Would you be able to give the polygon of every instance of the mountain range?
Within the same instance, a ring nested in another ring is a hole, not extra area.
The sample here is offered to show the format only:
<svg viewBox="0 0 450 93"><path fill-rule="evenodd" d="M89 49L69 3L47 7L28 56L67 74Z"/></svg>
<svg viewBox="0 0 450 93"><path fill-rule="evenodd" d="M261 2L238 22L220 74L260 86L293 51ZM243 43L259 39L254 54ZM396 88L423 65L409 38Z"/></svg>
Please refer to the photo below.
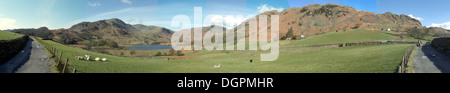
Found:
<svg viewBox="0 0 450 93"><path fill-rule="evenodd" d="M306 36L311 36L321 34L332 31L336 31L337 32L352 29L362 28L371 30L390 29L394 31L403 32L408 28L425 28L418 20L403 14L399 15L388 12L382 14L378 14L367 11L359 11L349 6L333 4L319 5L321 4L316 4L312 5L309 5L302 7L289 8L279 12L275 10L262 13L256 16L257 19L261 15L279 15L279 25L280 37L305 35ZM174 31L163 27L155 26L148 26L140 24L131 25L126 23L121 20L116 18L111 19L101 20L93 22L82 22L74 25L67 29L48 30L48 28L44 27L37 29L21 29L13 30L13 32L20 33L28 35L41 37L45 39L50 39L60 43L69 44L78 44L90 40L98 40L104 39L116 41L120 45L152 44L170 43L170 38ZM449 35L450 31L440 28L427 28L434 33L445 33ZM205 27L201 27L205 32L215 26L207 26ZM247 25L249 24L245 21L239 25ZM268 29L270 29L270 20L268 20ZM248 32L248 25L246 28L241 28ZM238 31L237 28L229 29L230 30Z"/></svg>

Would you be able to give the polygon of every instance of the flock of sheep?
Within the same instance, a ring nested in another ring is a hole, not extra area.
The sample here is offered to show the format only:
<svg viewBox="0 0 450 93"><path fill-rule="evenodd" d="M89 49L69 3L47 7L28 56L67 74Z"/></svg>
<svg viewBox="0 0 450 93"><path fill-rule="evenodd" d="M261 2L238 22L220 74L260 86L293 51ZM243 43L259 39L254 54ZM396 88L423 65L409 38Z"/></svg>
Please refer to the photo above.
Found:
<svg viewBox="0 0 450 93"><path fill-rule="evenodd" d="M75 59L78 60L83 60L92 61L92 57L89 55L85 55L86 58L85 58L81 56L76 56ZM98 61L107 61L107 59L105 58L99 59L101 58L97 57L93 60Z"/></svg>

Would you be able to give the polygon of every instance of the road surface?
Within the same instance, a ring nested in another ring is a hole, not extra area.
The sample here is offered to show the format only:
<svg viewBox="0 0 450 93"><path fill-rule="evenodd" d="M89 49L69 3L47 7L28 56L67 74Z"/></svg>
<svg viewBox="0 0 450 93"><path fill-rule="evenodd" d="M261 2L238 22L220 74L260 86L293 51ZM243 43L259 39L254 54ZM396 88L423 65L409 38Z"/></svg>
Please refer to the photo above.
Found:
<svg viewBox="0 0 450 93"><path fill-rule="evenodd" d="M416 49L416 53L414 57L414 62L415 72L418 73L450 73L450 57L444 55L439 53L435 49L430 46L432 45L425 45Z"/></svg>
<svg viewBox="0 0 450 93"><path fill-rule="evenodd" d="M37 42L30 38L25 47L20 53L7 62L1 65L0 68L0 73L51 73L50 68L50 64L47 53L45 51L44 47Z"/></svg>

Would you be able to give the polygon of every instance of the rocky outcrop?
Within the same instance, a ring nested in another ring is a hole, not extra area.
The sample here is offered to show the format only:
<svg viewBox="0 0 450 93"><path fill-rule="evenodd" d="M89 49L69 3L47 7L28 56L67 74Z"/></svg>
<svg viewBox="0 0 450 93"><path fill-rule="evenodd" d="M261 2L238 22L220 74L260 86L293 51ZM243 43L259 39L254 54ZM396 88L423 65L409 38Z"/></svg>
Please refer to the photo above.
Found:
<svg viewBox="0 0 450 93"><path fill-rule="evenodd" d="M405 28L412 27L423 27L419 21L406 15L399 15L388 12L383 14L376 14L372 12L366 11L359 11L349 6L340 5L334 4L329 4L323 5L315 4L313 5L309 5L302 7L289 8L284 10L280 12L275 11L269 11L260 14L255 17L257 18L261 15L279 15L279 24L280 38L286 35L289 29L293 29L294 33L293 32L294 36L303 35L308 36L320 34L325 33L331 31L342 31L359 28L363 28L371 30L375 30L383 28L389 28L393 30L401 30ZM247 23L243 23L239 25L249 25ZM270 30L270 22L268 22L269 26L268 27ZM248 26L246 28L248 31Z"/></svg>

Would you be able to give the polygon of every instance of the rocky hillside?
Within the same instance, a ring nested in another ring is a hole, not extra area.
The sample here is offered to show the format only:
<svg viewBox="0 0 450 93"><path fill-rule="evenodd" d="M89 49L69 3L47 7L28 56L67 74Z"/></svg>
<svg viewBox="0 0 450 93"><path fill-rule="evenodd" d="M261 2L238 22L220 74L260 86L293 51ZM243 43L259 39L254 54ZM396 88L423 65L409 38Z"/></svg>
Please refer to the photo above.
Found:
<svg viewBox="0 0 450 93"><path fill-rule="evenodd" d="M42 37L53 40L60 43L67 44L77 44L85 42L89 40L111 40L116 42L120 45L146 44L150 44L153 42L170 42L170 37L173 33L173 31L163 27L151 26L140 25L142 24L133 25L127 24L121 20L116 18L112 18L114 19L101 20L94 22L83 22L72 26L71 28L67 29L49 30L45 28L20 30L16 30L13 32L20 33L28 33L27 35ZM40 35L36 35L37 32ZM46 31L39 31L44 30Z"/></svg>
<svg viewBox="0 0 450 93"><path fill-rule="evenodd" d="M372 12L364 11L359 11L349 6L340 5L334 4L329 4L323 5L316 4L312 5L308 5L303 7L289 8L279 12L275 10L262 13L256 16L257 19L261 15L279 15L280 19L279 22L280 38L287 35L289 29L293 29L293 36L303 35L308 36L320 34L331 31L343 31L351 29L361 28L365 28L370 30L385 29L389 28L393 30L404 30L404 28L413 27L423 27L419 21L406 15L399 15L388 12L383 14L376 14ZM270 30L270 20L268 20L268 27ZM239 25L249 25L247 23L243 23ZM248 26L246 28L248 31Z"/></svg>

